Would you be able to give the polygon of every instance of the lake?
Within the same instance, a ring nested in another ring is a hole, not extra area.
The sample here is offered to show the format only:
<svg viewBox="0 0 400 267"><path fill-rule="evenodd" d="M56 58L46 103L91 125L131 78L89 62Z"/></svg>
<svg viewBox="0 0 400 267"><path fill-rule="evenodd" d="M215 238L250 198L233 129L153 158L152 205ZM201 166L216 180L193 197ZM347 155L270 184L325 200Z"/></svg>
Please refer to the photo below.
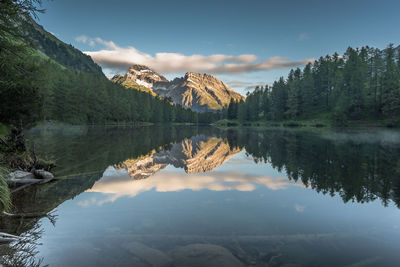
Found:
<svg viewBox="0 0 400 267"><path fill-rule="evenodd" d="M42 157L56 161L55 175L60 179L52 183L27 188L13 194L14 213L43 213L47 216L2 219L1 231L21 235L25 238L9 247L1 247L2 263L11 266L151 266L400 266L400 131L385 129L310 130L288 129L220 129L208 127L174 127L170 126L132 127L76 127L36 128L25 134Z"/></svg>

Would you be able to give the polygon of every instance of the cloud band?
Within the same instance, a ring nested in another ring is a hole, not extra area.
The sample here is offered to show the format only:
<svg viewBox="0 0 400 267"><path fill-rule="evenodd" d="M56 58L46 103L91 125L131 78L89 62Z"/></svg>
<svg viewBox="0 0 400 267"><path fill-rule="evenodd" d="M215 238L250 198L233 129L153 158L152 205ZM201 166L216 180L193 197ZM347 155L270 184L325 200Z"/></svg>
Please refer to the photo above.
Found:
<svg viewBox="0 0 400 267"><path fill-rule="evenodd" d="M259 62L257 56L250 54L244 54L236 56L230 55L218 54L206 56L197 54L191 55L186 55L178 53L167 53L169 52L156 53L154 56L143 52L131 46L124 48L120 47L111 41L105 41L100 38L91 38L84 36L78 36L76 41L88 44L91 46L100 45L106 48L96 51L83 52L92 57L94 61L106 69L110 69L116 72L126 71L132 64L141 64L146 65L159 72L165 74L189 72L203 72L219 74L233 74L246 73L258 71L270 71L268 70L291 68L300 66L312 61L314 59L307 59L295 61L289 61L287 58L276 56L264 61Z"/></svg>

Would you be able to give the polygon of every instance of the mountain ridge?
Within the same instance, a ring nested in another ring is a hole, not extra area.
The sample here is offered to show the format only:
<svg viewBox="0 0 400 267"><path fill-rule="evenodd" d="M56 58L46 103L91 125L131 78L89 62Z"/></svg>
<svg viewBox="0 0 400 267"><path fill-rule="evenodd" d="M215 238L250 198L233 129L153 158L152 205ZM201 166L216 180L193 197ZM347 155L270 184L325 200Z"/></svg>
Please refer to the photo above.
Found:
<svg viewBox="0 0 400 267"><path fill-rule="evenodd" d="M115 75L111 80L128 88L135 89L142 91L147 91L158 96L171 99L174 103L179 104L196 112L215 111L222 109L227 106L232 99L238 102L245 99L245 97L236 92L223 82L212 75L204 73L188 72L182 77L169 81L164 77L145 65L135 64L128 69L127 73L123 76L119 74Z"/></svg>

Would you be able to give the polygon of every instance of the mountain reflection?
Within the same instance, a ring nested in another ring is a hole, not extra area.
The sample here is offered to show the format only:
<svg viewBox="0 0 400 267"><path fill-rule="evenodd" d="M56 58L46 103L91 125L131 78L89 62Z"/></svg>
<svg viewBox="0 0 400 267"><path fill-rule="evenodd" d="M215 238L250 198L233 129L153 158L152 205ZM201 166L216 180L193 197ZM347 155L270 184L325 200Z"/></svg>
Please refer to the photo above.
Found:
<svg viewBox="0 0 400 267"><path fill-rule="evenodd" d="M183 168L186 173L195 173L209 171L229 160L234 155L242 150L238 148L230 148L229 144L221 138L215 137L207 137L203 135L198 135L182 141L182 142L173 144L170 149L165 149L157 153L154 151L146 156L133 159L128 159L115 167L120 170L125 169L133 179L140 179L148 177L159 170L164 168L168 165L172 165L177 168Z"/></svg>
<svg viewBox="0 0 400 267"><path fill-rule="evenodd" d="M331 132L329 134L282 130L271 130L265 131L250 129L241 130L229 130L219 135L220 137L201 135L188 138L158 152L153 151L147 155L134 159L128 159L117 165L110 167L104 172L103 177L88 191L114 194L108 200L112 200L124 195L134 196L141 192L153 189L160 191L177 191L187 189L231 190L252 191L260 184L272 189L283 189L289 184L299 182L306 186L324 194L338 195L345 201L368 202L379 198L386 206L391 199L400 207L400 139L398 133L382 132L378 135L373 132L336 134ZM208 172L225 163L244 148L247 156L257 163L267 163L283 174L278 179L262 175L252 175L234 172ZM159 174L155 174L169 165L183 169L187 174L165 170ZM148 178L144 181L137 181Z"/></svg>
<svg viewBox="0 0 400 267"><path fill-rule="evenodd" d="M283 177L270 177L266 175L253 175L241 172L225 171L220 171L208 172L219 166L231 159L235 154L239 153L242 149L237 147L231 147L225 139L213 136L209 137L202 135L198 135L174 144L169 149L165 149L159 152L153 152L146 156L135 159L130 159L126 160L120 164L107 168L102 177L88 192L99 192L113 195L108 198L100 201L89 200L89 201L79 203L84 206L91 204L90 202L102 203L112 201L122 196L128 196L132 197L142 192L154 189L160 192L166 192L179 191L187 189L194 190L199 190L206 189L214 191L234 190L243 191L251 191L257 188L258 185L263 185L273 190L284 189L288 185L294 183ZM177 168L182 168L186 173L175 171L165 170L157 174L157 172L169 165L171 165Z"/></svg>

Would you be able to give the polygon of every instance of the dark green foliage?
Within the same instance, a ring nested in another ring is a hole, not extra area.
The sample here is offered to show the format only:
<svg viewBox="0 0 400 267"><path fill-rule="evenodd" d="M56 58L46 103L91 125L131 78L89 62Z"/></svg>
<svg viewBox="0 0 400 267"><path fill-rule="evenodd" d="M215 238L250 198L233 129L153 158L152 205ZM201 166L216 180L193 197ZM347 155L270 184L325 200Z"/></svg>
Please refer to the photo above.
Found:
<svg viewBox="0 0 400 267"><path fill-rule="evenodd" d="M228 115L228 119L234 120L237 119L238 107L239 103L237 102L232 98L230 101L228 108L227 115Z"/></svg>
<svg viewBox="0 0 400 267"><path fill-rule="evenodd" d="M390 45L383 51L367 47L359 49L348 48L342 58L336 53L332 56L321 57L312 64L307 64L303 70L297 69L290 72L287 79L281 78L270 87L258 87L251 93L247 95L246 102L241 103L234 109L229 105L227 119L237 118L241 121L274 120L278 121L285 120L297 120L318 118L322 114L331 118L334 124L343 126L350 120L375 120L382 119L390 121L391 125L396 125L400 123L400 49Z"/></svg>
<svg viewBox="0 0 400 267"><path fill-rule="evenodd" d="M7 123L20 124L28 124L37 120L40 115L42 100L37 83L38 77L41 77L41 71L35 63L33 58L29 56L30 52L29 48L24 43L25 39L21 29L21 17L28 16L28 12L36 12L35 4L41 1L18 1L6 0L0 2L0 98L0 121Z"/></svg>
<svg viewBox="0 0 400 267"><path fill-rule="evenodd" d="M69 69L63 69L50 61L45 65L47 77L43 81L41 89L44 98L43 113L42 119L47 120L54 120L67 122L75 124L89 124L151 122L157 123L168 122L197 123L197 114L178 105L174 105L167 99L162 99L140 91L127 89L110 81L102 75L80 72ZM212 117L209 117L211 121L216 120Z"/></svg>

